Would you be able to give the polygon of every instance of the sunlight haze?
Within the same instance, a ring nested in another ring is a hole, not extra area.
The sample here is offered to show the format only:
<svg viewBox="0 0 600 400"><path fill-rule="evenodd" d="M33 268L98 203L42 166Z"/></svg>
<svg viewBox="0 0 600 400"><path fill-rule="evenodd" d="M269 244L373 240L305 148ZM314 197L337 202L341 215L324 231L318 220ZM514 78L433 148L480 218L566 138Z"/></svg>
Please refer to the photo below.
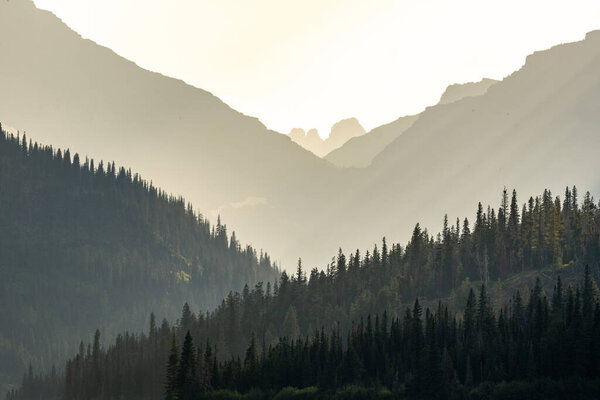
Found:
<svg viewBox="0 0 600 400"><path fill-rule="evenodd" d="M0 0L0 396L7 400L367 400L600 399L600 0L543 1L407 0Z"/></svg>
<svg viewBox="0 0 600 400"><path fill-rule="evenodd" d="M184 0L169 1L145 0L34 0L37 6L51 11L84 37L108 47L145 68L178 78L213 93L234 108L258 118L270 128L287 134L294 126L306 129L317 128L322 137L328 136L331 125L344 118L356 117L367 130L407 114L415 113L436 102L448 84L479 80L484 77L500 79L522 65L527 54L559 43L582 39L586 32L600 27L600 4L596 1L504 1L491 8L488 1L421 1L417 2L378 0L368 2L348 1L290 1L262 0L250 2L226 0L217 2Z"/></svg>

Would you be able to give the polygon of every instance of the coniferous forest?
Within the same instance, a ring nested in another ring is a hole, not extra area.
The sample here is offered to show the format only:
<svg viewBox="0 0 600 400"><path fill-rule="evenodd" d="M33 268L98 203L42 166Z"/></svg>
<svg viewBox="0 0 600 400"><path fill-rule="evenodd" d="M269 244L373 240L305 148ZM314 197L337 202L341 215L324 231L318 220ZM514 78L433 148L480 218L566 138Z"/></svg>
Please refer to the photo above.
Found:
<svg viewBox="0 0 600 400"><path fill-rule="evenodd" d="M268 347L254 331L250 336L244 354L220 361L218 344L197 335L199 321L185 305L177 326L170 327L166 321L158 328L152 320L148 334L122 335L106 350L100 347L98 331L91 347L82 345L78 355L67 362L64 375L34 376L31 371L24 377L22 389L8 394L8 400L41 398L96 399L126 398L131 399L304 399L354 398L465 399L561 399L565 398L592 399L600 396L600 306L597 295L597 288L587 266L581 283L565 287L559 277L550 294L545 293L538 278L526 301L518 290L506 305L496 310L483 284L478 293L469 292L464 312L459 316L441 302L433 309L423 309L418 299L398 317L386 313L369 315L355 322L349 330L342 331L339 325L331 329L322 328L304 336L284 336Z"/></svg>
<svg viewBox="0 0 600 400"><path fill-rule="evenodd" d="M233 288L239 290L247 283L275 280L280 274L267 256L249 247L241 248L233 233L229 237L223 224L212 226L180 198L169 196L138 176L111 163L95 162L66 151L33 143L26 138L9 135L0 129L0 343L0 383L26 371L28 365L49 372L55 362L61 362L76 350L79 339L90 340L98 327L108 339L127 329L142 330L152 311L175 318L184 301L197 307L213 308Z"/></svg>
<svg viewBox="0 0 600 400"><path fill-rule="evenodd" d="M326 2L94 1L0 0L0 345L0 400L600 400L600 89L600 33L592 1L503 4L502 9L466 2Z"/></svg>
<svg viewBox="0 0 600 400"><path fill-rule="evenodd" d="M579 390L582 396L597 396L599 317L597 285L600 254L600 208L588 192L580 199L576 188L566 188L563 199L548 192L519 204L516 192L502 191L499 209L479 205L472 223L467 219L450 224L445 217L443 231L433 236L417 224L407 246L385 242L366 252L339 253L322 271L315 268L306 273L300 259L296 274L281 273L278 279L266 254L258 257L252 248L241 250L234 235L228 236L220 222L214 229L179 199L170 198L130 172L70 156L69 152L27 143L25 138L2 137L2 171L3 187L27 187L27 199L38 190L47 204L33 206L24 198L3 197L3 208L16 211L2 218L15 226L17 234L0 242L29 255L32 243L43 246L46 240L34 239L49 231L62 248L71 249L67 256L46 244L44 260L80 279L73 288L97 293L115 282L134 281L120 295L124 299L147 290L155 295L133 316L148 312L150 328L146 333L121 333L110 346L104 346L102 328L90 340L81 334L64 348L80 348L64 368L28 369L21 388L9 393L8 399L127 399L254 398L385 398L511 398L562 398L568 390ZM240 292L231 291L211 313L198 309L185 296L219 296L212 279L198 279L197 274L227 274L233 286L248 282ZM74 221L83 218L87 207L105 210L96 230L83 232ZM172 326L166 319L167 297L185 302L181 316ZM50 270L36 272L35 281L44 296L51 277ZM95 272L107 286L85 287L86 277ZM48 184L62 189L63 197L48 195ZM212 271L203 266L222 259L230 260ZM138 240L149 224L153 239ZM139 253L152 255L135 265ZM39 257L23 265L43 265ZM92 320L78 320L92 330ZM61 297L35 304L51 305ZM112 265L106 271L99 272L98 265ZM19 231L42 224L38 231ZM50 275L41 283L37 273Z"/></svg>

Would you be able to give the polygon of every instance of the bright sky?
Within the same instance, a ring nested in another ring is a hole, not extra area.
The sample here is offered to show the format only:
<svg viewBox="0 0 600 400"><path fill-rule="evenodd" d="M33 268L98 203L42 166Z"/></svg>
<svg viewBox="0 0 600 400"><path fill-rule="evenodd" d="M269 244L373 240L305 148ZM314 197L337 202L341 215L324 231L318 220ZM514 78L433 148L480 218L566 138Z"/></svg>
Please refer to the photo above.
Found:
<svg viewBox="0 0 600 400"><path fill-rule="evenodd" d="M51 11L84 37L108 47L145 68L178 78L211 92L239 111L257 117L270 128L285 133L294 127L317 128L322 136L328 136L331 125L344 118L356 116L367 130L407 114L420 112L424 107L436 103L447 85L479 80L483 77L500 79L520 67L529 53L564 42L581 40L587 31L600 29L600 1L596 0L452 0L368 0L299 0L34 0L37 6Z"/></svg>

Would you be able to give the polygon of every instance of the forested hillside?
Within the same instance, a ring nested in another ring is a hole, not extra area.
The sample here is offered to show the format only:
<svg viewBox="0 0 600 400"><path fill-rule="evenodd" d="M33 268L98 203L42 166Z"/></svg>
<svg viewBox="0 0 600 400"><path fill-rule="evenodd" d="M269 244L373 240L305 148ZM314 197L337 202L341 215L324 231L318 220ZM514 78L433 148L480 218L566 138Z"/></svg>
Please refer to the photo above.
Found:
<svg viewBox="0 0 600 400"><path fill-rule="evenodd" d="M51 13L37 8L32 0L0 1L0 89L0 119L6 124L25 131L39 141L76 150L81 153L129 166L167 192L180 194L214 220L219 212L246 242L278 253L276 259L282 260L284 246L278 241L266 241L273 234L282 241L296 232L288 228L313 213L321 202L318 195L308 197L303 203L304 213L296 203L294 214L281 209L280 196L292 195L291 187L299 187L311 193L319 193L339 179L337 171L330 164L298 146L285 136L269 130L257 119L234 110L213 94L179 80L146 70L116 54L111 50L83 38ZM234 215L227 215L229 207L252 217L260 213L260 223L233 220ZM288 230L288 235L280 235L279 230Z"/></svg>
<svg viewBox="0 0 600 400"><path fill-rule="evenodd" d="M339 168L301 148L284 135L269 131L259 120L237 113L209 92L143 69L75 33L51 13L37 9L32 0L0 1L0 39L0 53L4 59L0 66L0 119L40 140L129 166L165 190L183 195L215 220L217 211L246 240L268 250L290 272L299 256L311 267L323 265L338 245L349 250L372 244L382 235L395 242L407 242L411 232L405 228L419 222L438 231L441 212L452 217L467 215L479 200L486 204L494 202L499 189L508 184L523 193L537 193L548 187L555 192L573 183L598 195L600 186L596 171L600 169L596 149L600 147L600 113L600 33L591 31L582 41L562 45L530 55L522 68L489 88L484 94L428 108L417 117L405 117L348 142L349 156L336 164L366 168ZM454 89L445 100L457 100ZM454 87L462 97L467 87Z"/></svg>
<svg viewBox="0 0 600 400"><path fill-rule="evenodd" d="M379 152L367 168L339 169L347 174L328 185L317 213L296 226L301 240L294 242L294 246L312 250L304 253L296 251L310 267L323 265L335 245L350 249L361 248L382 235L395 242L409 240L411 231L405 228L418 222L437 231L442 229L440 214L448 213L450 221L469 214L479 200L484 204L495 204L502 186L516 188L522 195L542 192L546 187L561 195L565 187L574 185L591 191L596 197L600 191L600 183L597 172L600 168L597 150L600 146L600 115L597 111L600 107L600 32L589 32L582 41L560 45L528 56L522 68L490 87L485 94L431 107L419 114L418 119L408 126L404 118L347 143L348 148L355 142L367 141L375 131L392 135L394 140ZM264 217L248 213L256 225ZM298 188L302 192L317 198L316 191ZM304 208L304 202L289 203Z"/></svg>
<svg viewBox="0 0 600 400"><path fill-rule="evenodd" d="M185 307L178 325L171 328L165 321L159 329L152 322L148 334L120 336L106 351L100 347L98 331L93 343L86 351L82 343L79 353L67 363L65 375L34 376L32 372L25 376L22 389L8 394L7 400L44 399L164 399L168 400L223 399L432 399L557 399L570 398L593 399L600 395L600 306L597 287L587 267L578 285L565 287L559 277L550 293L545 292L538 279L525 300L519 291L503 306L496 310L483 284L477 294L470 290L463 315L458 315L440 301L434 309L423 308L418 299L398 317L385 312L356 320L349 329L321 328L303 336L285 335L271 346L252 331L244 354L221 361L218 344L194 339L199 321Z"/></svg>
<svg viewBox="0 0 600 400"><path fill-rule="evenodd" d="M24 371L28 364L47 369L75 350L80 339L90 340L96 327L111 341L116 333L128 329L138 331L145 325L152 310L162 317L174 318L179 312L182 303L187 302L198 310L213 309L230 290L241 290L244 284L277 280L279 273L267 255L248 247L241 248L233 233L229 238L224 224L213 226L180 198L169 196L132 172L108 163L85 159L76 154L28 142L25 136L16 137L0 133L0 322L0 373L4 384Z"/></svg>
<svg viewBox="0 0 600 400"><path fill-rule="evenodd" d="M597 323L595 317L589 317L589 304L596 305L600 254L600 209L588 193L580 201L576 188L566 188L563 200L546 190L541 196L529 199L520 208L516 192L502 191L499 209L478 207L473 224L466 219L451 225L445 220L443 232L432 236L418 225L414 228L412 238L405 246L385 243L367 252L340 253L323 271L312 269L307 277L300 263L294 277L284 273L276 284L257 285L228 295L213 313L196 313L186 304L174 331L165 320L159 328L153 321L148 335L123 334L102 357L98 345L81 346L79 355L69 363L67 370L69 396L125 396L129 398L161 398L163 380L159 379L174 335L181 344L187 331L203 349L204 368L216 377L233 374L210 382L211 387L246 389L252 386L241 370L259 368L258 376L278 375L258 384L266 390L274 389L270 381L295 386L352 383L348 379L370 384L385 382L392 390L396 374L389 372L390 365L369 369L366 353L346 354L354 336L379 326L372 316L370 329L368 316L377 314L391 322L396 318L397 329L415 321L415 315L404 311L418 297L421 304L437 309L438 299L444 298L444 305L436 315L426 313L424 324L434 324L440 352L448 331L436 325L442 316L459 337L455 337L451 380L466 382L467 360L464 345L464 324L453 320L452 313L464 311L466 319L474 305L470 288L483 286L492 295L489 302L485 293L479 295L488 328L493 330L485 349L498 342L502 322L533 336L534 323L542 317L544 333L551 340L557 340L555 328L547 324L551 317L547 301L554 290L560 301L553 303L553 315L568 319L555 321L559 326L576 328L572 319L556 307L566 307L579 318L581 309L589 327ZM339 349L327 371L316 369L310 358L301 367L294 363L309 353L313 356L314 344L323 339L330 344L329 335L337 335ZM85 383L94 359L120 360L126 351L128 368L109 367L104 383L91 387ZM507 373L515 373L510 365L492 357L484 372L471 365L473 384L489 379L498 380ZM408 384L418 365L406 359L409 353L397 353L390 362L408 363L397 370L398 382ZM503 350L529 357L531 336L502 337L512 344ZM258 352L266 364L247 366L243 361L253 332ZM549 376L540 358L535 358L535 370L519 371L532 378ZM281 350L293 359L287 367L275 367L271 364L282 357ZM377 345L399 346L389 329L385 340ZM59 381L58 390L62 390L62 377L44 378L45 386ZM350 378L334 377L343 368L350 368ZM41 382L33 374L25 379L39 389ZM510 361L524 368L531 361L521 359ZM525 321L517 309L528 302ZM306 342L305 338L317 331L319 338ZM471 364L485 356L473 353ZM294 367L311 372L306 378ZM433 355L438 361L446 357L441 352ZM346 356L354 366L344 366ZM278 337L288 338L278 345ZM422 335L433 335L426 328ZM558 378L569 377L560 371ZM510 379L519 379L525 376L515 375ZM585 263L590 265L583 274ZM398 352L410 351L402 347Z"/></svg>

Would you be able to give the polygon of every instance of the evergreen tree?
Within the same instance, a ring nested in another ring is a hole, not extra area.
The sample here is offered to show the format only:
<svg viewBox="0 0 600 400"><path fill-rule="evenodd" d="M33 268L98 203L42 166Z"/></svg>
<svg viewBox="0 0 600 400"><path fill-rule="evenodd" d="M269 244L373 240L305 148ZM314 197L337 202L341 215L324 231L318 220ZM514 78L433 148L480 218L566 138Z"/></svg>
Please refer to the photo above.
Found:
<svg viewBox="0 0 600 400"><path fill-rule="evenodd" d="M186 334L184 342L182 347L176 381L177 387L177 398L181 400L193 400L198 389L198 382L196 382L196 363L197 361L192 337L189 330Z"/></svg>
<svg viewBox="0 0 600 400"><path fill-rule="evenodd" d="M173 335L170 353L168 359L166 371L165 394L165 400L177 400L179 395L178 370L179 372L179 351L176 337L177 336Z"/></svg>

